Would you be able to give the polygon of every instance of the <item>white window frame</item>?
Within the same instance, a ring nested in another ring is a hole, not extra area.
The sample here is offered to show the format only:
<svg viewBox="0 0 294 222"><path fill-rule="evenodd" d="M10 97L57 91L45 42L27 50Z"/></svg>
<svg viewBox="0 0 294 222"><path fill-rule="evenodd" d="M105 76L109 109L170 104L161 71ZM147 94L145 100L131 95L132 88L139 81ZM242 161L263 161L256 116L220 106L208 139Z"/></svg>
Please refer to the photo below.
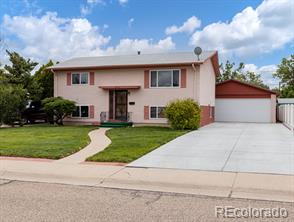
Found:
<svg viewBox="0 0 294 222"><path fill-rule="evenodd" d="M71 118L82 119L80 118L85 119L91 118L90 117L90 105L77 105L75 106L80 108L79 109L80 116L73 116L71 113ZM81 114L81 107L83 106L87 106L88 108L88 117L82 117Z"/></svg>
<svg viewBox="0 0 294 222"><path fill-rule="evenodd" d="M166 106L161 105L163 106L157 105L153 105L149 106L149 119L167 119L163 117L161 118L162 117L158 117L158 108L161 107L165 108ZM154 108L152 107L156 107L156 118L151 117L151 108Z"/></svg>
<svg viewBox="0 0 294 222"><path fill-rule="evenodd" d="M149 73L149 87L152 88L180 88L181 86L181 69L158 69L154 70L150 70ZM158 72L161 71L171 71L171 86L158 86ZM179 71L179 86L173 86L173 71ZM154 72L155 70L157 74L156 75L156 86L151 86L151 72Z"/></svg>
<svg viewBox="0 0 294 222"><path fill-rule="evenodd" d="M74 85L89 85L89 80L90 82L89 77L90 77L89 72L75 72L71 73L71 84ZM88 81L86 82L88 83L82 84L81 82L81 78L82 74L87 74ZM75 74L79 74L79 83L73 83L73 75Z"/></svg>

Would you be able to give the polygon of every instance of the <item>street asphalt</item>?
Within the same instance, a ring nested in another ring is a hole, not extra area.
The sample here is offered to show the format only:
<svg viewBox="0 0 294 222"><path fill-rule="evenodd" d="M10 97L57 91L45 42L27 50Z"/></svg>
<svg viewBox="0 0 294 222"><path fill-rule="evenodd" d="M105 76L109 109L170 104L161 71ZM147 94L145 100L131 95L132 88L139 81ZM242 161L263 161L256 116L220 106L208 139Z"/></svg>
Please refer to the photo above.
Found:
<svg viewBox="0 0 294 222"><path fill-rule="evenodd" d="M52 221L56 222L79 221L117 221L121 222L128 221L142 222L147 221L203 221L207 222L228 221L294 221L294 203L260 201L243 199L221 198L190 195L168 193L113 189L97 187L67 185L44 183L23 182L19 181L0 180L0 221L7 222L13 221L14 222L22 221L29 222ZM262 208L269 208L282 207L287 209L289 216L285 219L263 219L227 219L215 217L215 206L251 207Z"/></svg>

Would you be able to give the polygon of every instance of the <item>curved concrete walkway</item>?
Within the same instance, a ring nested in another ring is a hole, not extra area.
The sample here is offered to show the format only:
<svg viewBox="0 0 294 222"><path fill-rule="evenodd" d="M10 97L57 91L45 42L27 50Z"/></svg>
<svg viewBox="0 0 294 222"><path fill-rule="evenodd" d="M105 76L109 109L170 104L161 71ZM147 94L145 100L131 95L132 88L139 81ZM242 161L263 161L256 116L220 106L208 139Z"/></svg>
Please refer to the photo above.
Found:
<svg viewBox="0 0 294 222"><path fill-rule="evenodd" d="M64 163L70 163L70 164L83 162L89 157L105 149L111 142L111 141L105 134L105 132L110 129L108 128L100 128L92 131L88 134L91 140L90 144L89 144L84 148L76 153L73 154L69 156L55 161L55 162Z"/></svg>

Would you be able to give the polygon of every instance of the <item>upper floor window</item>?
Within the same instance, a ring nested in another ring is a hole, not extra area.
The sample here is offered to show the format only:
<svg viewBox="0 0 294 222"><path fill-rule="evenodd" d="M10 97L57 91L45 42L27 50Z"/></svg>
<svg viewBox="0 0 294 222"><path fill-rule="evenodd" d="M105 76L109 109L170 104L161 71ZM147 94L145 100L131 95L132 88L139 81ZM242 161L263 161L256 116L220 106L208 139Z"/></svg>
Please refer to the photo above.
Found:
<svg viewBox="0 0 294 222"><path fill-rule="evenodd" d="M154 70L150 72L150 86L153 87L179 87L180 77L180 71L178 70Z"/></svg>
<svg viewBox="0 0 294 222"><path fill-rule="evenodd" d="M88 73L72 73L72 84L88 84Z"/></svg>

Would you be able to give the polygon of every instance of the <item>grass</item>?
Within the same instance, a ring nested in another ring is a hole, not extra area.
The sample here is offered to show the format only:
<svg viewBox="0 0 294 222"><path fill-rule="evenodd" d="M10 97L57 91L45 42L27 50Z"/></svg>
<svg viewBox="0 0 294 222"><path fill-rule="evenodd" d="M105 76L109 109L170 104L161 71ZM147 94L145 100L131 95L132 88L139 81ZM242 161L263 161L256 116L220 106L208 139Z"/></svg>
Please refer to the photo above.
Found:
<svg viewBox="0 0 294 222"><path fill-rule="evenodd" d="M165 127L132 127L128 128L115 128L107 131L107 135L113 142L104 150L87 159L87 160L91 161L104 162L122 162L127 163L132 161L140 157L164 144L171 140L188 132L187 130L173 130L169 128Z"/></svg>
<svg viewBox="0 0 294 222"><path fill-rule="evenodd" d="M83 148L88 144L90 140L87 134L96 127L90 126L67 126L59 127L61 126L39 125L34 125L32 126L28 126L13 128L4 128L0 129L0 156L8 156L25 157L40 158L59 159L63 157L67 156L78 151Z"/></svg>

